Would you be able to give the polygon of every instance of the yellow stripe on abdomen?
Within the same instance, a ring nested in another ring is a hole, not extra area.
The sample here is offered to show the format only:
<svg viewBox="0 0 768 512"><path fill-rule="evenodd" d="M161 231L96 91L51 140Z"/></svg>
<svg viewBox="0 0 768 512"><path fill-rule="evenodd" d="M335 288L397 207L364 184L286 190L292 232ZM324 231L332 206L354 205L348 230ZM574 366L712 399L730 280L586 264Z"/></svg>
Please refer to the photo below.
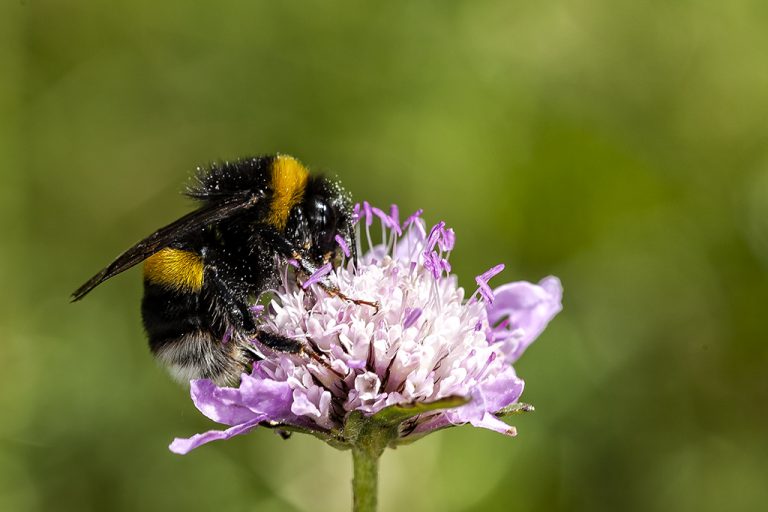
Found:
<svg viewBox="0 0 768 512"><path fill-rule="evenodd" d="M166 248L154 254L144 261L144 276L147 281L181 291L196 292L202 288L204 271L202 259L195 253L178 249Z"/></svg>
<svg viewBox="0 0 768 512"><path fill-rule="evenodd" d="M282 231L286 225L289 214L292 208L301 202L307 182L309 174L308 170L296 159L287 155L277 155L274 160L271 169L271 183L273 190L273 197L267 222Z"/></svg>

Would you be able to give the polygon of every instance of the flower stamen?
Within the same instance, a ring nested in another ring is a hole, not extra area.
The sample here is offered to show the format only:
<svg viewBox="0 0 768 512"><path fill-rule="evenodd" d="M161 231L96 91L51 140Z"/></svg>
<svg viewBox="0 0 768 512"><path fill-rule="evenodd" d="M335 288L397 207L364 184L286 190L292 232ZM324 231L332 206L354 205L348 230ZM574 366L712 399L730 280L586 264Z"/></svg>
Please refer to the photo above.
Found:
<svg viewBox="0 0 768 512"><path fill-rule="evenodd" d="M479 287L473 295L473 297L479 292L483 297L490 305L494 299L494 294L488 284L491 278L492 278L504 270L505 266L504 264L500 264L493 267L479 276L476 277L475 280Z"/></svg>
<svg viewBox="0 0 768 512"><path fill-rule="evenodd" d="M307 280L302 283L302 289L306 290L307 289L314 284L320 282L326 275L330 274L333 268L332 264L330 262L325 264L315 271L310 276Z"/></svg>

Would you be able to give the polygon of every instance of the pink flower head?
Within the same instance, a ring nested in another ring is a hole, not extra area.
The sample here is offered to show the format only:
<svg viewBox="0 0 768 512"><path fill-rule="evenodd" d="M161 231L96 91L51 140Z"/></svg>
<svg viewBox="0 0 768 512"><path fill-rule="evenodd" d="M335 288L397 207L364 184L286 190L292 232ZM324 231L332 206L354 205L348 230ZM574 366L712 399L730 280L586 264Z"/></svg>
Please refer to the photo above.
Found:
<svg viewBox="0 0 768 512"><path fill-rule="evenodd" d="M400 227L396 205L389 215L365 202L357 211L369 227L374 215L381 218L385 244L373 247L356 263L348 260L337 268L323 267L307 279L296 279L296 272L284 272L282 285L273 293L269 307L260 317L259 329L303 341L306 349L294 354L273 351L253 340L263 357L235 388L219 388L207 380L191 381L191 394L196 407L209 418L231 428L175 440L170 447L175 453L185 453L207 442L243 434L260 425L285 430L311 433L338 447L348 445L346 425L351 416L394 422L399 445L444 427L467 424L514 436L516 430L498 418L515 407L524 387L511 365L560 309L561 289L558 279L550 276L537 285L521 282L507 284L491 290L487 282L504 267L497 266L477 278L481 293L478 300L467 300L447 260L455 242L455 233L440 223L427 232L418 211ZM332 283L342 294L332 294L322 282ZM377 307L356 303L343 297L373 302Z"/></svg>

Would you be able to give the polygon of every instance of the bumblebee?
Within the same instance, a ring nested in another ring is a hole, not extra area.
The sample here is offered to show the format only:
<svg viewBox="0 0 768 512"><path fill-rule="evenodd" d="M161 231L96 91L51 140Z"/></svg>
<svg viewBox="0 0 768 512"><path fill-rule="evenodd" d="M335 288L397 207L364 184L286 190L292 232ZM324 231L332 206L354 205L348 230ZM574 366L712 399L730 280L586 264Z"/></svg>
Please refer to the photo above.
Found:
<svg viewBox="0 0 768 512"><path fill-rule="evenodd" d="M144 293L141 307L143 323L153 355L179 381L208 377L218 385L235 385L260 355L251 342L255 338L272 350L297 353L302 350L302 342L274 333L260 332L250 308L261 293L276 285L281 264L289 260L297 266L297 275L309 276L320 266L327 263L338 264L341 258L339 236L347 247L355 248L351 217L351 198L337 182L320 175L313 175L295 158L285 155L269 155L216 164L207 169L198 169L195 180L185 193L200 204L197 209L153 233L127 250L73 293L72 302L80 300L98 285L143 261ZM349 300L330 284L324 283L326 289Z"/></svg>

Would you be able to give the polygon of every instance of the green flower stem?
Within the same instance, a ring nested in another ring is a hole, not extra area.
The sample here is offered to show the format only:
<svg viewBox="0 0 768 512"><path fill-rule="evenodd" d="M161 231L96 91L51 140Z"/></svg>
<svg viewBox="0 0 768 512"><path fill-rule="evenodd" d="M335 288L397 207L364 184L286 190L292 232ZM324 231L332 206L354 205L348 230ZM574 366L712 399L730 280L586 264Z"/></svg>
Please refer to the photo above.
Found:
<svg viewBox="0 0 768 512"><path fill-rule="evenodd" d="M385 408L371 416L366 416L360 411L353 411L346 417L343 430L340 434L343 445L351 447L353 456L353 512L375 512L377 507L378 461L387 446L394 446L398 444L400 426L403 422L421 414L437 410L461 406L468 402L468 398L459 396L450 396L428 403L420 403L393 405Z"/></svg>
<svg viewBox="0 0 768 512"><path fill-rule="evenodd" d="M381 453L362 447L357 446L352 449L353 461L353 508L354 512L375 512L377 507L378 473L379 460Z"/></svg>
<svg viewBox="0 0 768 512"><path fill-rule="evenodd" d="M354 411L347 418L345 425L345 436L352 450L353 460L353 512L375 512L377 507L378 467L379 460L386 447L398 437L398 425L380 421L376 416L366 417L359 411Z"/></svg>

